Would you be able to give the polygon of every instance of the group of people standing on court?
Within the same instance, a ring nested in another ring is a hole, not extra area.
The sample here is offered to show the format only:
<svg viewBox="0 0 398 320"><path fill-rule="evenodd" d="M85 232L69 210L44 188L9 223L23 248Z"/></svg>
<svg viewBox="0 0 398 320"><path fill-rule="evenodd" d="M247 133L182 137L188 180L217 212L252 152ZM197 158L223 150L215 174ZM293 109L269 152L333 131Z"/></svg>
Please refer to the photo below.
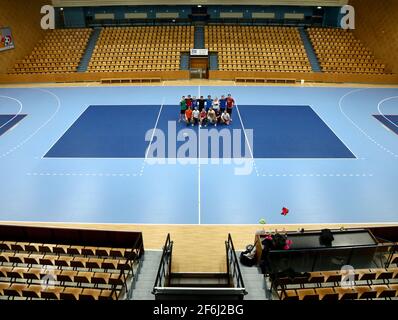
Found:
<svg viewBox="0 0 398 320"><path fill-rule="evenodd" d="M219 100L216 96L213 100L210 94L206 99L202 96L199 98L188 96L182 96L180 103L180 109L179 122L183 121L188 125L194 126L197 125L207 127L208 124L216 126L219 124L229 125L232 121L232 112L235 102L230 93L226 98L223 94Z"/></svg>

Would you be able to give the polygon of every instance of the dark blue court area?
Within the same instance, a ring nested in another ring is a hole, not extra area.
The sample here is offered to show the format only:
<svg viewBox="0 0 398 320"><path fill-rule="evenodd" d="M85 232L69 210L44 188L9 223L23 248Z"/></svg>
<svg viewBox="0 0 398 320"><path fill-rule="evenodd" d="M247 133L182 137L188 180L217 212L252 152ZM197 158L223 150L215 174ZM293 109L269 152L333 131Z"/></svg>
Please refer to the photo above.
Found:
<svg viewBox="0 0 398 320"><path fill-rule="evenodd" d="M353 154L328 126L314 111L310 106L281 106L277 105L263 106L239 106L239 108L245 129L254 129L254 158L356 158Z"/></svg>
<svg viewBox="0 0 398 320"><path fill-rule="evenodd" d="M4 134L18 124L26 115L20 115L22 114L16 115L9 114L7 115L0 115L0 136Z"/></svg>
<svg viewBox="0 0 398 320"><path fill-rule="evenodd" d="M149 142L145 142L145 135L148 129L154 128L156 119L161 105L148 105L146 106L90 106L85 111L57 142L45 156L49 158L143 158Z"/></svg>
<svg viewBox="0 0 398 320"><path fill-rule="evenodd" d="M163 106L156 105L110 106L90 106L85 111L57 142L45 156L49 158L134 158L155 157L168 158L191 157L220 157L251 157L251 152L254 158L356 158L351 152L317 114L308 106L264 106L246 105L235 108L232 115L233 123L229 126L219 125L202 128L201 140L198 136L198 126L191 127L182 122L177 122L179 113L178 106L167 105ZM217 138L218 142L214 145L211 137L202 138L205 129L215 129L219 134L222 129L227 129L227 133L234 141L228 144L221 134ZM189 139L196 140L195 153L183 147ZM154 146L160 139L164 139L164 152L158 154L159 149ZM249 130L253 130L253 139L250 139ZM149 131L156 127L157 130L153 135ZM200 144L202 152L196 148ZM151 148L147 151L151 141ZM242 130L244 126L246 133Z"/></svg>
<svg viewBox="0 0 398 320"><path fill-rule="evenodd" d="M398 134L398 115L375 115L373 116L389 129L393 132L397 134Z"/></svg>

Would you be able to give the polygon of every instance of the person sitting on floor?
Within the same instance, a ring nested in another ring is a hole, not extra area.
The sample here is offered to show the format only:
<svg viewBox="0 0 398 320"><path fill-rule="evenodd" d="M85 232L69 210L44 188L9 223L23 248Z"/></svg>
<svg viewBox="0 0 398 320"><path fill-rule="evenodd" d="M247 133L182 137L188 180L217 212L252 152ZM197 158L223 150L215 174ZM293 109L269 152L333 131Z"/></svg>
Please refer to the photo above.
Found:
<svg viewBox="0 0 398 320"><path fill-rule="evenodd" d="M199 123L200 121L199 122L200 113L197 107L195 107L195 109L193 111L192 120L192 124L195 125Z"/></svg>
<svg viewBox="0 0 398 320"><path fill-rule="evenodd" d="M226 109L225 111L224 109L224 111L221 116L221 123L226 125L230 125L230 119L231 119L229 114Z"/></svg>
<svg viewBox="0 0 398 320"><path fill-rule="evenodd" d="M217 117L215 112L212 107L211 107L209 111L208 110L207 118L209 122L210 123L215 125L213 126L217 126Z"/></svg>
<svg viewBox="0 0 398 320"><path fill-rule="evenodd" d="M200 113L200 127L204 126L207 127L207 113L205 109L204 107Z"/></svg>
<svg viewBox="0 0 398 320"><path fill-rule="evenodd" d="M188 127L189 124L195 125L191 122L193 122L192 118L193 112L191 108L189 106L185 113L185 121Z"/></svg>

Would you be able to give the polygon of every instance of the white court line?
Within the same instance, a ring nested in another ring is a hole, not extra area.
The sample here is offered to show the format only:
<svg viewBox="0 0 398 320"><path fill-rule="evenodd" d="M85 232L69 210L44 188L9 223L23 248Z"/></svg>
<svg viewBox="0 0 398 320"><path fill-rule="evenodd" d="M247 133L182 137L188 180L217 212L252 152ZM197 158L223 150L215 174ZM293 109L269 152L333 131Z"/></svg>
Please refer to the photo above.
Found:
<svg viewBox="0 0 398 320"><path fill-rule="evenodd" d="M362 222L364 223L358 222L353 223L347 222L323 223L316 222L312 223L302 223L298 224L290 223L276 224L278 223L270 224L266 224L261 226L260 227L269 229L274 230L274 226L315 226L313 225L332 226L338 225L345 226L347 229L349 225L362 227L363 226L372 226L370 227L379 226L396 226L397 222L373 222ZM71 225L71 228L76 228L74 227L76 224L83 225L92 225L99 224L98 222L88 222L54 221L28 221L22 220L18 221L0 220L0 223L15 224L20 224L22 223L26 225L32 224L45 223L43 224ZM198 224L194 224L158 223L129 223L109 222L104 223L99 223L102 225L108 225L112 226L123 225L132 226L130 225L139 226L198 226ZM245 226L259 227L259 226L258 224L250 223L243 224L239 223L234 224L201 224L200 228L201 227L212 226L212 227L217 226L217 227L228 226L234 227ZM106 228L101 228L101 230L106 230ZM320 228L316 228L315 230Z"/></svg>
<svg viewBox="0 0 398 320"><path fill-rule="evenodd" d="M16 101L19 105L20 107L18 113L13 116L12 118L2 125L1 124L0 129L7 125L7 124L11 122L20 115L23 109L23 105L21 101L15 98L14 98L7 96L0 96L0 98L10 99L11 100Z"/></svg>
<svg viewBox="0 0 398 320"><path fill-rule="evenodd" d="M5 153L4 152L1 156L0 154L0 159L5 157L7 156L21 147L25 144L31 139L54 118L59 111L61 106L61 102L58 96L50 91L43 89L36 88L32 88L32 90L36 90L41 91L47 93L51 95L56 99L57 103L57 107L55 112L37 129L29 136L24 140L20 143Z"/></svg>
<svg viewBox="0 0 398 320"><path fill-rule="evenodd" d="M25 174L28 176L42 176L55 177L60 176L87 177L137 177L142 175L135 173L127 173L129 172L121 173L90 173L67 172L63 173L51 172L29 172ZM283 177L287 178L308 177L333 177L342 178L365 177L374 177L374 174L364 173L322 173L324 174L316 173L301 174L289 173L276 173L274 174L260 174L260 177L265 177L269 178L273 177L278 178ZM199 164L198 165L198 183L199 187L198 196L198 223L201 224L201 194L200 190L201 180L201 175Z"/></svg>
<svg viewBox="0 0 398 320"><path fill-rule="evenodd" d="M250 145L249 141L247 137L245 128L240 114L238 105L236 104L235 104L237 111L241 124L245 137L246 142L248 145L249 149L252 159L254 168L256 172L257 176L261 176L260 175L257 169L254 158L253 152Z"/></svg>
<svg viewBox="0 0 398 320"><path fill-rule="evenodd" d="M357 124L343 111L342 103L345 98L350 95L354 93L364 91L368 89L356 89L347 93L341 97L338 104L339 104L340 111L357 129L366 137L373 143L377 145L379 148L388 153L396 158L398 158L398 154L395 153L390 150L379 143L372 137L368 134Z"/></svg>
<svg viewBox="0 0 398 320"><path fill-rule="evenodd" d="M330 127L328 123L326 123L325 119L321 117L312 105L309 105L309 106L312 110L319 118L320 120L326 124L326 125L333 133L337 138L338 139L348 148L350 152L354 155L355 159L349 158L345 158L345 160L356 160L360 158L348 147L348 143L347 145L344 141L343 142L339 135Z"/></svg>
<svg viewBox="0 0 398 320"><path fill-rule="evenodd" d="M75 120L73 120L72 124L65 129L64 131L54 142L41 157L41 159L57 159L56 157L51 157L45 158L45 156L58 142L69 130L78 120L90 107L91 106L88 106L82 111L81 112ZM70 159L70 157L59 157L58 159ZM80 157L79 159L81 159Z"/></svg>
<svg viewBox="0 0 398 320"><path fill-rule="evenodd" d="M262 177L290 177L288 178L297 177L336 177L340 178L365 177L373 177L374 175L375 174L370 174L364 173L358 174L350 173L352 174L343 173L339 173L321 174L317 173L305 174L292 174L284 173L282 174L263 174Z"/></svg>
<svg viewBox="0 0 398 320"><path fill-rule="evenodd" d="M200 132L200 125L198 128L198 223L200 226L201 222L201 155ZM198 96L200 99L201 93L201 86L198 86Z"/></svg>
<svg viewBox="0 0 398 320"><path fill-rule="evenodd" d="M38 176L59 177L63 177L65 176L70 177L68 176L77 177L127 177L136 177L139 175L135 173L134 174L130 173L79 173L73 172L59 173L39 172L29 172L25 174L28 176Z"/></svg>
<svg viewBox="0 0 398 320"><path fill-rule="evenodd" d="M162 101L157 118L155 123L155 127L153 129L152 135L149 143L145 154L145 158L142 165L140 172L140 176L142 176L144 172L144 168L145 168L149 152L155 135L155 131L156 131L161 114L162 111L165 103L165 97L163 97Z"/></svg>
<svg viewBox="0 0 398 320"><path fill-rule="evenodd" d="M387 98L379 102L378 106L377 107L379 114L389 122L393 125L398 128L397 124L396 124L385 116L381 111L381 105L390 100L397 99L398 97L398 96L394 96L394 97Z"/></svg>

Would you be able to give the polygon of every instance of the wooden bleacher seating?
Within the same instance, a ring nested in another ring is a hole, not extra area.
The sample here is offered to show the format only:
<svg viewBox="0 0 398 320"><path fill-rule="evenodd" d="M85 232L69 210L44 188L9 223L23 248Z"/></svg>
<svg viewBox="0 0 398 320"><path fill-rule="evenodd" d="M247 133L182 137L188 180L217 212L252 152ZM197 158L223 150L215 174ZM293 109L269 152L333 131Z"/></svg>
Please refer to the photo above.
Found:
<svg viewBox="0 0 398 320"><path fill-rule="evenodd" d="M340 283L342 277L340 271L326 271L310 272L293 278L289 277L277 277L272 279L272 287L275 291L281 300L342 300L365 299L371 299L394 298L398 297L398 267L392 267L385 269L367 269L355 270L354 283L352 287L342 287Z"/></svg>
<svg viewBox="0 0 398 320"><path fill-rule="evenodd" d="M181 52L187 52L194 47L194 27L190 26L153 26L149 27L127 27L123 28L117 27L104 28L101 33L90 62L88 72L124 72L147 71L175 71L180 69L180 58Z"/></svg>
<svg viewBox="0 0 398 320"><path fill-rule="evenodd" d="M250 26L207 26L205 29L205 44L209 51L218 53L219 71L253 71L276 72L310 72L312 69L299 33L298 28L288 27Z"/></svg>
<svg viewBox="0 0 398 320"><path fill-rule="evenodd" d="M371 51L363 45L361 41L354 36L353 32L341 29L333 28L309 28L308 33L313 46L323 71L330 73L342 73L365 74L386 74L386 66L381 62L376 59Z"/></svg>
<svg viewBox="0 0 398 320"><path fill-rule="evenodd" d="M12 232L8 232L7 226L0 226L0 231L6 230L5 240L0 241L0 299L55 299L92 300L121 299L126 293L126 279L134 276L134 270L143 252L142 237L140 233L125 233L121 235L108 231L75 230L69 231L80 233L82 245L78 245L79 239L72 239L71 244L67 244L68 239L64 240L55 236L47 237L48 241L44 242L36 241L46 239L47 228L33 228L32 234L41 236L33 237L32 242L27 242L28 235L21 241L16 240L22 233L17 227L9 226ZM113 247L111 239L122 239ZM68 233L68 229L61 229L64 233ZM125 246L118 246L125 241ZM14 237L11 233L17 230ZM92 245L96 243L102 244L97 246ZM19 227L25 230L29 227ZM105 242L110 244L103 246ZM9 241L10 237L15 239ZM25 233L29 235L29 231Z"/></svg>
<svg viewBox="0 0 398 320"><path fill-rule="evenodd" d="M9 70L9 74L45 74L68 73L73 73L77 71L78 66L87 46L92 30L90 29L55 29L47 32L45 38L39 42L33 50L31 54L20 61L17 61L13 69Z"/></svg>

